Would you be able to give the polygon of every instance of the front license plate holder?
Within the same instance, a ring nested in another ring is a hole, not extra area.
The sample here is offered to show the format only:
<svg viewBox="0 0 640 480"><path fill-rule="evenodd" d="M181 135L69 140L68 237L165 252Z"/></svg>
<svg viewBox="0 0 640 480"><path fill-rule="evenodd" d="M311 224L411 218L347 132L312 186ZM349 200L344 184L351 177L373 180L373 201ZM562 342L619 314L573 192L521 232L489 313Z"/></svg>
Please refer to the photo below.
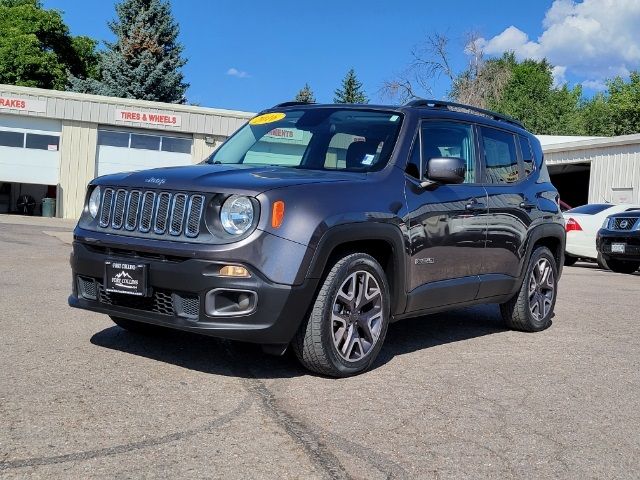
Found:
<svg viewBox="0 0 640 480"><path fill-rule="evenodd" d="M148 269L148 265L134 262L118 260L105 260L104 288L107 292L137 296L149 296L147 285Z"/></svg>
<svg viewBox="0 0 640 480"><path fill-rule="evenodd" d="M626 244L624 243L612 243L611 246L611 252L614 253L619 253L624 254L626 249Z"/></svg>

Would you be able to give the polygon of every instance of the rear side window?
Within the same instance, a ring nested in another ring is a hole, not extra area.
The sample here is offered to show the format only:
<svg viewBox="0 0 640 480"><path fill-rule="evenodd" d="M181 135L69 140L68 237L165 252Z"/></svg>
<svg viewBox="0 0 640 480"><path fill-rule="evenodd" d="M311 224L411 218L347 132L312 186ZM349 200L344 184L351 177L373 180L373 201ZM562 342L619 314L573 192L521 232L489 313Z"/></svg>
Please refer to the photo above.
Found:
<svg viewBox="0 0 640 480"><path fill-rule="evenodd" d="M569 210L565 213L577 213L581 214L594 215L602 212L607 209L611 208L614 205L610 204L587 204Z"/></svg>
<svg viewBox="0 0 640 480"><path fill-rule="evenodd" d="M520 179L516 149L515 136L507 132L488 127L483 126L481 127L486 173L486 179L487 183L496 184L508 184L516 182Z"/></svg>
<svg viewBox="0 0 640 480"><path fill-rule="evenodd" d="M534 158L529 139L523 136L519 136L519 139L522 157L525 177L530 175L534 169Z"/></svg>

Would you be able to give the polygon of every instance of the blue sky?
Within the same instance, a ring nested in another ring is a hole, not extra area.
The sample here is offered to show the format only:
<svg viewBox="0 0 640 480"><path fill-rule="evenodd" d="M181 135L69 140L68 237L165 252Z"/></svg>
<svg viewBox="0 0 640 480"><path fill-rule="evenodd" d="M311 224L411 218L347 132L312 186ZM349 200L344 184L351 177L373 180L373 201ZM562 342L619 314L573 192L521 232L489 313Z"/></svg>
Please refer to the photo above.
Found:
<svg viewBox="0 0 640 480"><path fill-rule="evenodd" d="M443 32L452 39L451 52L455 65L464 66L463 40L465 32L474 31L480 35L486 52L494 54L507 47L520 56L547 57L559 66L555 74L559 82L583 83L588 93L601 88L603 79L614 74L624 74L640 65L635 48L621 54L617 44L639 46L637 0L586 0L579 4L568 0L510 1L496 0L402 1L370 1L324 0L320 2L282 0L275 2L237 0L233 1L182 0L172 2L174 14L181 27L181 39L189 62L184 69L186 81L191 85L187 93L189 102L212 107L255 111L292 98L305 82L309 82L319 101L332 101L334 91L350 66L355 69L371 100L380 101L379 90L384 80L403 70L410 60L410 50L430 33ZM116 15L111 1L44 0L45 7L62 10L73 35L83 34L104 40L113 38L105 23ZM433 97L445 97L448 85L444 78L434 84ZM620 13L615 15L606 12L602 4L615 2ZM594 54L592 45L583 45L592 40L600 50ZM589 38L574 44L572 38L580 40L579 33ZM602 26L594 32L594 20ZM573 37L565 38L563 32L570 32ZM615 46L617 56L611 57Z"/></svg>

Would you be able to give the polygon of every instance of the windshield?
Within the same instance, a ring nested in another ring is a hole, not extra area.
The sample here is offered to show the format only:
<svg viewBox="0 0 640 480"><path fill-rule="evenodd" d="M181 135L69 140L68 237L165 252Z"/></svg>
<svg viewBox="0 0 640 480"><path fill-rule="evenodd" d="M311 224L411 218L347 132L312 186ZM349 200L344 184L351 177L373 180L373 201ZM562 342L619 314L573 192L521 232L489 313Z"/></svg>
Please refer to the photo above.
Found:
<svg viewBox="0 0 640 480"><path fill-rule="evenodd" d="M308 169L353 171L364 172L382 169L386 165L391 155L401 123L401 114L394 112L374 111L336 107L315 108L265 113L252 119L207 159L206 163L215 164L272 165Z"/></svg>

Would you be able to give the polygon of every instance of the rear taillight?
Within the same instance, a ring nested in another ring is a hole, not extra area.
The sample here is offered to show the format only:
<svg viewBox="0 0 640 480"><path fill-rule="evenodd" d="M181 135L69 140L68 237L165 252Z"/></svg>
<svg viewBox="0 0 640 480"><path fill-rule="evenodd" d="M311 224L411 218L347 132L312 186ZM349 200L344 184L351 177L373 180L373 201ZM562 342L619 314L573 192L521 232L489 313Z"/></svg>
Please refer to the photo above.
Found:
<svg viewBox="0 0 640 480"><path fill-rule="evenodd" d="M571 218L570 217L567 221L565 226L566 232L573 231L582 231L582 229L580 225L575 219Z"/></svg>

